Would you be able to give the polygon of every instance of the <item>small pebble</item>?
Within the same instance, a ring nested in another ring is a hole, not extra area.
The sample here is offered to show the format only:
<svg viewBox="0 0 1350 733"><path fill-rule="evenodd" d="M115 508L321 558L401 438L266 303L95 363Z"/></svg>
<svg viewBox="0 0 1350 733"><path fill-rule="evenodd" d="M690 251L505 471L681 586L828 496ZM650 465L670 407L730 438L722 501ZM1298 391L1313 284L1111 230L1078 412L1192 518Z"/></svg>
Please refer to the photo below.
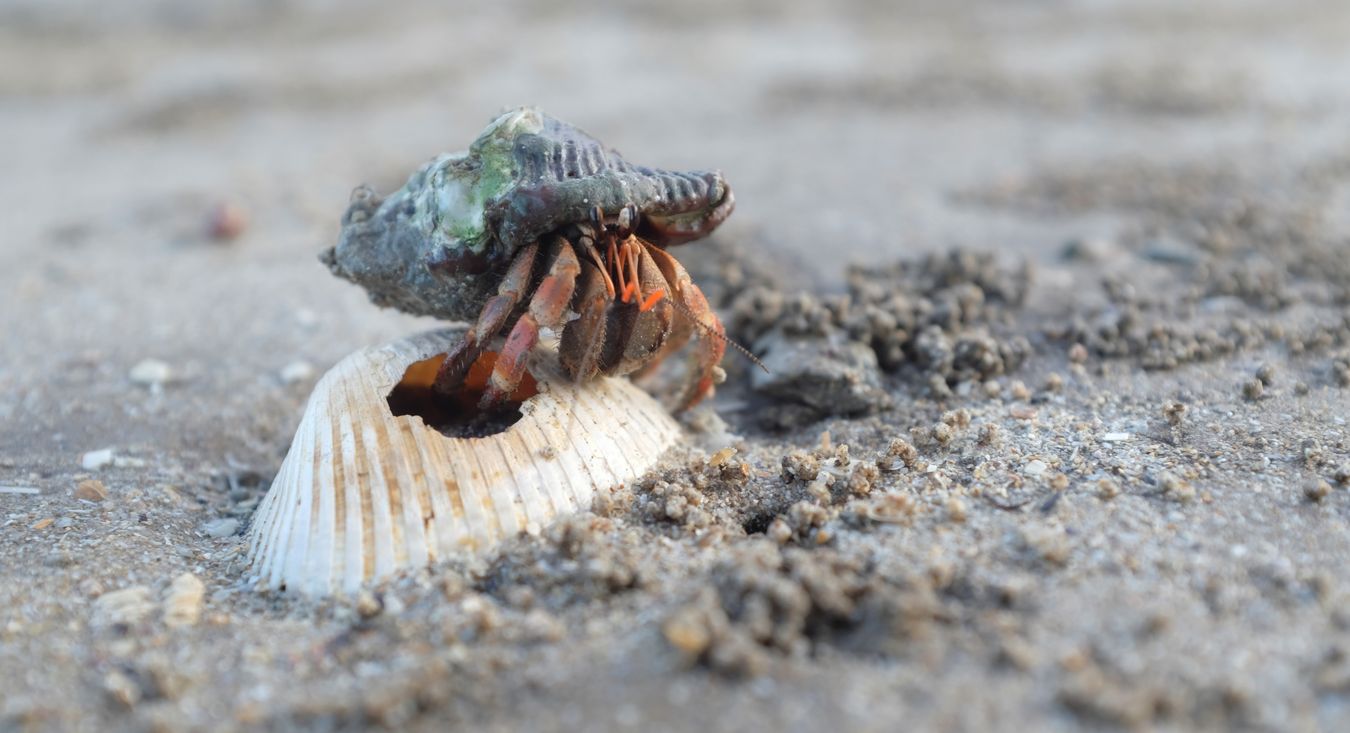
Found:
<svg viewBox="0 0 1350 733"><path fill-rule="evenodd" d="M104 690L115 700L126 708L133 708L141 699L141 689L130 677L118 670L113 670L106 674L103 681Z"/></svg>
<svg viewBox="0 0 1350 733"><path fill-rule="evenodd" d="M940 423L931 428L931 437L940 445L945 446L949 444L953 437L953 431L951 427L944 423Z"/></svg>
<svg viewBox="0 0 1350 733"><path fill-rule="evenodd" d="M735 455L736 451L735 447L725 447L715 452L709 459L709 465L716 467L720 466L727 462L731 457Z"/></svg>
<svg viewBox="0 0 1350 733"><path fill-rule="evenodd" d="M952 398L954 394L947 382L946 378L939 374L934 374L929 379L928 387L931 395L934 399L943 400Z"/></svg>
<svg viewBox="0 0 1350 733"><path fill-rule="evenodd" d="M95 624L103 626L132 625L149 616L155 610L155 604L152 602L150 588L138 585L102 594L96 600L93 607Z"/></svg>
<svg viewBox="0 0 1350 733"><path fill-rule="evenodd" d="M1332 488L1328 482L1322 479L1312 479L1307 482L1304 487L1304 495L1311 501L1316 502L1320 502L1331 493Z"/></svg>
<svg viewBox="0 0 1350 733"><path fill-rule="evenodd" d="M1325 451L1317 440L1306 440L1303 446L1303 458L1305 467L1312 469L1319 467L1326 462L1326 458Z"/></svg>
<svg viewBox="0 0 1350 733"><path fill-rule="evenodd" d="M1269 386L1273 383L1275 376L1275 367L1269 364L1262 364L1256 372L1255 377L1265 386Z"/></svg>
<svg viewBox="0 0 1350 733"><path fill-rule="evenodd" d="M184 573L176 578L168 588L164 602L164 622L169 627L193 626L198 622L201 616L205 591L205 584L192 573Z"/></svg>
<svg viewBox="0 0 1350 733"><path fill-rule="evenodd" d="M209 537L218 539L233 536L238 530L241 522L235 518L221 518L209 522L204 525L204 530Z"/></svg>
<svg viewBox="0 0 1350 733"><path fill-rule="evenodd" d="M307 362L301 360L297 360L286 365L280 372L280 377L283 383L288 384L292 384L308 380L314 373L314 368Z"/></svg>
<svg viewBox="0 0 1350 733"><path fill-rule="evenodd" d="M172 368L166 363L156 359L145 359L133 366L129 372L129 377L132 382L138 385L153 388L160 388L172 378Z"/></svg>
<svg viewBox="0 0 1350 733"><path fill-rule="evenodd" d="M1335 481L1343 486L1350 486L1350 463L1339 465L1339 467L1334 471L1333 477Z"/></svg>
<svg viewBox="0 0 1350 733"><path fill-rule="evenodd" d="M362 590L358 595L356 601L355 608L359 616L363 619L371 619L378 615L383 611L384 607L383 603L370 590Z"/></svg>
<svg viewBox="0 0 1350 733"><path fill-rule="evenodd" d="M963 408L944 413L941 417L942 422L956 429L965 429L971 424L972 416L969 411Z"/></svg>
<svg viewBox="0 0 1350 733"><path fill-rule="evenodd" d="M1109 432L1101 435L1101 440L1105 442L1121 442L1131 440L1133 436L1132 433L1126 432Z"/></svg>
<svg viewBox="0 0 1350 733"><path fill-rule="evenodd" d="M1089 355L1086 347L1080 343L1075 343L1070 348L1068 352L1068 357L1071 362L1077 364L1082 364L1086 362Z"/></svg>
<svg viewBox="0 0 1350 733"><path fill-rule="evenodd" d="M911 444L903 438L897 437L889 441L885 456L888 459L884 467L891 468L896 459L906 467L912 469L918 464L920 456L918 450Z"/></svg>
<svg viewBox="0 0 1350 733"><path fill-rule="evenodd" d="M1065 243L1061 251L1061 257L1068 261L1077 261L1098 263L1117 255L1120 249L1116 243L1110 240L1101 238L1088 238L1086 239L1074 239Z"/></svg>
<svg viewBox="0 0 1350 733"><path fill-rule="evenodd" d="M1038 659L1037 647L1015 636L1010 636L1002 639L999 651L999 659L1004 662L1020 670L1029 670L1036 666Z"/></svg>
<svg viewBox="0 0 1350 733"><path fill-rule="evenodd" d="M107 448L98 450L87 452L82 455L80 464L83 469L91 471L99 470L107 466L113 462L114 458L114 451L110 448Z"/></svg>
<svg viewBox="0 0 1350 733"><path fill-rule="evenodd" d="M98 502L102 501L108 497L108 492L105 485L102 482L95 479L89 479L80 482L76 487L75 496L78 499L87 501Z"/></svg>
<svg viewBox="0 0 1350 733"><path fill-rule="evenodd" d="M1243 396L1250 401L1254 401L1259 400L1263 396L1265 385L1260 379L1254 378L1244 382L1242 389Z"/></svg>
<svg viewBox="0 0 1350 733"><path fill-rule="evenodd" d="M1098 496L1105 500L1109 500L1118 496L1121 492L1119 483L1116 480L1109 478L1103 478L1098 481Z"/></svg>
<svg viewBox="0 0 1350 733"><path fill-rule="evenodd" d="M1164 495L1176 501L1183 503L1188 503L1196 498L1196 491L1190 483L1172 473L1164 473L1158 481Z"/></svg>
<svg viewBox="0 0 1350 733"><path fill-rule="evenodd" d="M674 615L663 624L662 633L669 645L690 657L696 657L708 649L712 640L707 624L703 623L695 609L684 609Z"/></svg>
<svg viewBox="0 0 1350 733"><path fill-rule="evenodd" d="M1023 466L1023 473L1028 476L1039 476L1043 474L1048 467L1046 463L1038 459L1034 459Z"/></svg>
<svg viewBox="0 0 1350 733"><path fill-rule="evenodd" d="M43 530L50 526L54 523L55 519L51 517L47 517L38 521L31 525L31 529L36 530Z"/></svg>
<svg viewBox="0 0 1350 733"><path fill-rule="evenodd" d="M235 239L243 233L248 227L248 214L243 206L233 201L225 201L218 204L213 208L208 217L207 228L209 236L218 241L227 241Z"/></svg>
<svg viewBox="0 0 1350 733"><path fill-rule="evenodd" d="M968 513L968 509L966 504L960 497L952 496L946 501L946 508L948 517L952 522L961 523L967 519Z"/></svg>
<svg viewBox="0 0 1350 733"><path fill-rule="evenodd" d="M977 443L982 446L992 446L997 445L1000 441L1000 430L998 424L990 422L982 424L978 432Z"/></svg>

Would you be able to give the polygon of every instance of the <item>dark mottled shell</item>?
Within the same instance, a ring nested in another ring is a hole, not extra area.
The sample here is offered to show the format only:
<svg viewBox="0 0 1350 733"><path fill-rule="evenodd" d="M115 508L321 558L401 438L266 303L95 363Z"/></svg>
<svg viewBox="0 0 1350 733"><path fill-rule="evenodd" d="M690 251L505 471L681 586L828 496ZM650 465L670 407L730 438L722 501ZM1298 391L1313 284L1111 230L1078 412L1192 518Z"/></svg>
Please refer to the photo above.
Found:
<svg viewBox="0 0 1350 733"><path fill-rule="evenodd" d="M615 216L626 204L636 205L644 223L639 232L660 245L677 244L707 235L729 214L734 202L730 188L719 171L680 172L630 164L623 156L576 127L543 114L543 130L516 135L511 151L516 167L516 186L495 202L491 210L500 211L498 235L502 242L515 245L569 223L585 221L593 207L599 205L607 216Z"/></svg>
<svg viewBox="0 0 1350 733"><path fill-rule="evenodd" d="M385 198L360 188L344 217L338 245L322 257L335 274L362 285L376 303L413 313L457 320L473 319L485 298L494 290L504 264L521 245L564 227L589 221L596 206L611 221L629 204L639 211L638 235L664 247L706 236L732 212L735 198L719 171L676 172L634 165L583 131L531 108L519 108L497 117L464 153L441 155L417 170L403 187Z"/></svg>

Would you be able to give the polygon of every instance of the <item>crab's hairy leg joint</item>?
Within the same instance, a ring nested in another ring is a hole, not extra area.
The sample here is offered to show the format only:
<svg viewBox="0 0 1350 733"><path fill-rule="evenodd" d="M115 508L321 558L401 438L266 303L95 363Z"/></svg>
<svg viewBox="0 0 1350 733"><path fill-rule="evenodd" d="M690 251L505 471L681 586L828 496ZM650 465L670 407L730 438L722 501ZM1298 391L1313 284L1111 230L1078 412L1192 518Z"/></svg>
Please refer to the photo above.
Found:
<svg viewBox="0 0 1350 733"><path fill-rule="evenodd" d="M479 407L486 410L504 402L520 383L526 371L528 357L539 339L539 325L532 314L526 312L516 323L509 335L495 364L487 386L480 400Z"/></svg>
<svg viewBox="0 0 1350 733"><path fill-rule="evenodd" d="M566 313L576 288L577 280L581 270L581 265L573 247L564 237L555 237L551 245L553 260L548 273L541 282L530 302L530 312L541 326L557 329L563 325Z"/></svg>
<svg viewBox="0 0 1350 733"><path fill-rule="evenodd" d="M488 409L505 401L515 390L525 376L529 355L540 340L540 326L556 328L563 324L567 308L573 297L580 268L574 249L563 237L554 237L550 244L553 259L551 265L530 300L528 311L515 322L496 363L480 403L481 409Z"/></svg>
<svg viewBox="0 0 1350 733"><path fill-rule="evenodd" d="M504 327L510 315L514 311L531 280L539 248L537 243L531 242L520 250L512 261L506 275L499 285L497 294L488 299L480 311L476 323L447 355L439 369L432 388L440 394L449 394L462 385L470 367L480 356L486 344L494 338Z"/></svg>
<svg viewBox="0 0 1350 733"><path fill-rule="evenodd" d="M586 258L583 264L573 301L573 308L579 316L565 325L560 346L560 360L566 374L578 383L592 378L599 374L601 357L606 336L608 303L613 302L613 290L602 265Z"/></svg>

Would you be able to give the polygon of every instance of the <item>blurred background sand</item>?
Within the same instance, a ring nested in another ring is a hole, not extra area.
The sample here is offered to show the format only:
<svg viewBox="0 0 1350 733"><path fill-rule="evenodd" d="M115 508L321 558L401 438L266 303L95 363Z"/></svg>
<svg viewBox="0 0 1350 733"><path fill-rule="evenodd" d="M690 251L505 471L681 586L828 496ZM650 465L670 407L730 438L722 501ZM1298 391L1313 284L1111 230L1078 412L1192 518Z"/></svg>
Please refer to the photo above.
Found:
<svg viewBox="0 0 1350 733"><path fill-rule="evenodd" d="M879 728L903 721L927 727L1055 729L1091 725L1335 727L1346 720L1346 623L1326 606L1346 581L1346 502L1309 514L1304 486L1345 459L1345 394L1328 375L1329 350L1304 357L1275 342L1177 371L1144 372L1129 360L1075 385L1050 425L1155 422L1163 400L1188 395L1215 442L1201 452L1236 456L1200 486L1228 500L1181 509L1136 497L1130 531L1093 499L1074 511L1089 568L1123 541L1163 568L1112 599L1110 573L1069 581L1030 571L1032 597L1060 599L1059 613L1031 600L997 623L963 616L932 633L953 642L937 658L807 656L748 683L687 670L663 649L655 627L718 559L644 558L680 567L671 585L610 605L593 599L551 609L568 626L603 606L608 630L587 627L568 643L505 640L500 685L474 647L463 700L423 694L462 684L454 675L410 682L408 717L373 715L359 664L418 670L445 649L392 632L360 664L318 659L352 619L334 608L251 599L237 588L242 537L213 538L202 529L228 509L228 476L276 470L313 375L351 351L430 324L370 307L361 291L326 274L315 255L332 242L350 190L362 181L387 191L434 154L463 147L499 109L531 103L580 126L642 164L724 170L739 204L714 245L769 264L790 288L838 290L846 263L879 264L960 246L1026 259L1037 267L1036 289L1019 329L1045 335L1106 297L1096 287L1104 275L1128 275L1139 293L1165 301L1208 277L1175 262L1194 255L1183 221L1189 201L1242 201L1315 210L1317 247L1344 247L1350 226L1350 5L1336 2L635 2L602 9L574 3L131 2L0 2L0 334L0 484L41 490L0 496L0 728L408 724L709 727ZM177 637L158 629L131 640L90 625L92 599L130 584L160 589L185 568L205 577L216 625ZM1075 704L1068 687L1076 652L1101 665L1107 688L1136 693L1156 664L1187 679L1186 700L1215 698L1215 705L1142 702L1126 716ZM1023 528L1020 517L980 505L970 524L925 527L922 541L893 536L894 551L939 541L954 558ZM1334 292L1345 283L1296 274L1282 284L1296 304L1267 316L1290 329L1344 318ZM1216 622L1193 608L1211 578L1233 579L1262 603L1264 584L1298 586L1257 615ZM105 503L74 499L83 453L111 446L124 459L101 474L113 498ZM888 383L899 406L881 421L902 431L939 414L920 384ZM813 446L820 427L772 437L740 424L768 476L784 449ZM157 652L188 681L125 701L116 678L151 679ZM1289 379L1260 409L1241 400L1240 386L1265 361ZM1045 653L1027 667L999 662L999 629L1011 623ZM1063 342L1032 335L1037 356L1020 377L1030 384L1066 367ZM1136 624L1175 612L1179 637L1135 655ZM227 205L247 224L227 242L209 235L211 216ZM165 363L172 377L148 390L131 372L147 359ZM1061 259L1066 242L1106 243L1107 254L1088 262ZM1265 581L1228 548L1256 534ZM1326 454L1321 474L1301 461L1308 439ZM285 637L289 662L253 657ZM1162 605L1124 618L1113 611L1154 597ZM315 703L319 689L359 691ZM1300 254L1263 253L1278 268ZM1055 441L1055 428L1014 441ZM1220 433L1235 424L1255 426L1241 437Z"/></svg>

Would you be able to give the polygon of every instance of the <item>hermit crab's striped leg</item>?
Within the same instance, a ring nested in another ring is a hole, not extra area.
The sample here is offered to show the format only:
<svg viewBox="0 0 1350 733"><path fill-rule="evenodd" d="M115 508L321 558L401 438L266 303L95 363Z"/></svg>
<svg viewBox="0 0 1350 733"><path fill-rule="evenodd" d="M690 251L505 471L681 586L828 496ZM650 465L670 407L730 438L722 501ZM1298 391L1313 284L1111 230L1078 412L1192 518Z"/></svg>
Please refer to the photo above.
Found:
<svg viewBox="0 0 1350 733"><path fill-rule="evenodd" d="M499 286L497 294L488 299L482 308L475 324L453 350L449 352L438 371L433 387L440 394L451 394L463 384L470 367L480 356L485 347L503 328L530 285L539 248L537 243L531 242L520 249L511 262L508 271Z"/></svg>
<svg viewBox="0 0 1350 733"><path fill-rule="evenodd" d="M675 308L670 298L665 297L670 285L640 239L630 236L621 245L631 286L622 303L616 303L614 308L623 310L626 329L621 338L623 345L622 356L612 369L612 373L627 374L645 365L660 352L670 336L675 314Z"/></svg>
<svg viewBox="0 0 1350 733"><path fill-rule="evenodd" d="M701 331L696 348L691 355L690 367L692 380L679 401L678 410L688 409L713 393L715 369L724 354L727 342L723 325L711 308L706 298L677 260L660 247L644 242L646 251L672 290L672 296L679 304L680 318L675 318L674 331L665 348L656 354L652 361L663 358L687 342L695 326Z"/></svg>
<svg viewBox="0 0 1350 733"><path fill-rule="evenodd" d="M578 316L564 326L560 346L560 361L568 376L578 382L592 379L600 373L602 356L606 340L608 321L607 317L608 305L614 301L615 287L606 270L606 265L600 258L590 237L581 237L576 244L582 251L582 267L575 294L573 307Z"/></svg>
<svg viewBox="0 0 1350 733"><path fill-rule="evenodd" d="M553 259L549 270L530 299L529 308L515 323L497 360L480 404L480 408L487 409L506 400L519 384L525 375L528 356L538 342L540 327L557 328L563 327L568 307L572 300L581 266L571 244L562 236L554 236L550 244Z"/></svg>

